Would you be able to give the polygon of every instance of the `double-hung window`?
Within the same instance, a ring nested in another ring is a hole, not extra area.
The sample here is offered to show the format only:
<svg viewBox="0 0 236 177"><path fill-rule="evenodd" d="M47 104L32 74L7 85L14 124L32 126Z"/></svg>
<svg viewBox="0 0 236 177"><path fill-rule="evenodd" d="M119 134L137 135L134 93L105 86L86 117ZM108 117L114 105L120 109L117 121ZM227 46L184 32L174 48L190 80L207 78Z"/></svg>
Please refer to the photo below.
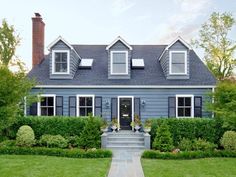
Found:
<svg viewBox="0 0 236 177"><path fill-rule="evenodd" d="M182 74L187 74L187 51L170 51L169 56L170 54L170 74L177 74L175 75Z"/></svg>
<svg viewBox="0 0 236 177"><path fill-rule="evenodd" d="M93 116L94 114L94 95L77 95L77 116L87 116L90 114L88 113L92 113Z"/></svg>
<svg viewBox="0 0 236 177"><path fill-rule="evenodd" d="M193 115L193 95L176 95L176 113L178 114L176 114L178 118L183 117L193 117L194 113Z"/></svg>
<svg viewBox="0 0 236 177"><path fill-rule="evenodd" d="M115 75L119 75L128 74L128 51L111 51L111 74Z"/></svg>
<svg viewBox="0 0 236 177"><path fill-rule="evenodd" d="M52 66L53 72L51 73L56 74L69 74L69 51L67 50L55 50L53 51L52 52Z"/></svg>
<svg viewBox="0 0 236 177"><path fill-rule="evenodd" d="M55 95L41 95L40 97L41 101L39 102L38 103L38 116L55 116Z"/></svg>

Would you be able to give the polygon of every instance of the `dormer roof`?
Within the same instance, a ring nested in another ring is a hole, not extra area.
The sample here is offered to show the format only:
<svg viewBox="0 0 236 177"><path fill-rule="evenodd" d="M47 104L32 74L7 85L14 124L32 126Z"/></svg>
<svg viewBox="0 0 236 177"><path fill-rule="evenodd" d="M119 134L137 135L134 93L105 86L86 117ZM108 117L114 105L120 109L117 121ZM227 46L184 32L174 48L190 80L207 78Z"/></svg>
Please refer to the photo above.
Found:
<svg viewBox="0 0 236 177"><path fill-rule="evenodd" d="M123 43L128 49L129 47L129 50L132 50L132 48L122 37L118 36L113 42L106 47L106 50L109 50L113 45L119 41Z"/></svg>

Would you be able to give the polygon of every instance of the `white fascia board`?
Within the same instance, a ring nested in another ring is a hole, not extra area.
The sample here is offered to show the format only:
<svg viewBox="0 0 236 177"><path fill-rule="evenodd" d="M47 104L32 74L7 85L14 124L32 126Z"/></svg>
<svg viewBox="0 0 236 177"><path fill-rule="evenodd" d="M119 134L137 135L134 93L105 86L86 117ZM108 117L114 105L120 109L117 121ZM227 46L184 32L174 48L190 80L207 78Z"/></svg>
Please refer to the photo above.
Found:
<svg viewBox="0 0 236 177"><path fill-rule="evenodd" d="M128 50L132 50L132 48L124 39L119 36L111 43L111 44L106 47L106 50L109 50L117 41L121 41L124 45L125 43L125 47L126 46L130 49Z"/></svg>
<svg viewBox="0 0 236 177"><path fill-rule="evenodd" d="M211 89L217 87L214 85L191 85L187 86L183 85L162 85L158 86L152 85L129 85L131 86L123 85L37 85L33 88L151 88L149 89L156 88L189 88L207 88Z"/></svg>

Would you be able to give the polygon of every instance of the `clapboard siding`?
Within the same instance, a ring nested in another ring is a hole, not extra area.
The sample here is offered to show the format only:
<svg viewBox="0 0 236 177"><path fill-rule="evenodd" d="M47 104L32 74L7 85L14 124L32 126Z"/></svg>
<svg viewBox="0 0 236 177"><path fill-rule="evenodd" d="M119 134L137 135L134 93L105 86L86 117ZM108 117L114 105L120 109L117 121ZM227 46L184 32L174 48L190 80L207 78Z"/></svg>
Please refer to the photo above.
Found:
<svg viewBox="0 0 236 177"><path fill-rule="evenodd" d="M80 60L74 51L75 50L71 50L64 42L60 41L59 41L51 48L49 56L50 60L50 68L49 66L50 72L50 78L53 79L73 79L73 78L75 74L78 69L78 67ZM69 69L70 67L70 73L68 74L52 74L52 50L69 50L70 52L70 56L69 61L70 59L70 64Z"/></svg>
<svg viewBox="0 0 236 177"><path fill-rule="evenodd" d="M126 45L125 45L120 41L118 41L109 49L108 54L108 79L130 79L131 75L131 70L130 72L131 65L130 67L131 63L131 52ZM128 74L126 75L111 75L111 51L128 51Z"/></svg>
<svg viewBox="0 0 236 177"><path fill-rule="evenodd" d="M203 116L206 117L212 115L204 110L204 106L207 100L206 94L212 90L210 89L169 89L120 89L122 88L117 89L113 89L44 89L42 93L49 94L56 94L56 96L63 96L63 112L66 117L68 114L68 106L69 96L75 96L78 94L83 94L87 95L91 94L97 96L102 96L102 117L110 121L111 117L111 98L117 98L117 96L132 96L140 98L141 102L144 100L146 104L144 107L140 106L141 117L142 121L148 118L164 117L168 117L168 97L174 96L177 94L192 94L195 96L203 96ZM42 92L42 90L38 89L33 89L32 91L33 93ZM107 100L110 104L110 105L107 109L106 104Z"/></svg>

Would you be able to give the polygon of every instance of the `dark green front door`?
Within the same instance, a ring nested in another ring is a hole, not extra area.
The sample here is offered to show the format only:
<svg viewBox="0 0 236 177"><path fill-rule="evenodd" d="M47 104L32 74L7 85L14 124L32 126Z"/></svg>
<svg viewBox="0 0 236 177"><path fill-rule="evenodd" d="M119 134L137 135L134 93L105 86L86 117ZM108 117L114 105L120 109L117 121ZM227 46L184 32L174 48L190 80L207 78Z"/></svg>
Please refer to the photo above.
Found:
<svg viewBox="0 0 236 177"><path fill-rule="evenodd" d="M132 98L120 98L120 106L119 104L120 110L120 126L121 130L131 130L131 126L130 125L132 121Z"/></svg>

